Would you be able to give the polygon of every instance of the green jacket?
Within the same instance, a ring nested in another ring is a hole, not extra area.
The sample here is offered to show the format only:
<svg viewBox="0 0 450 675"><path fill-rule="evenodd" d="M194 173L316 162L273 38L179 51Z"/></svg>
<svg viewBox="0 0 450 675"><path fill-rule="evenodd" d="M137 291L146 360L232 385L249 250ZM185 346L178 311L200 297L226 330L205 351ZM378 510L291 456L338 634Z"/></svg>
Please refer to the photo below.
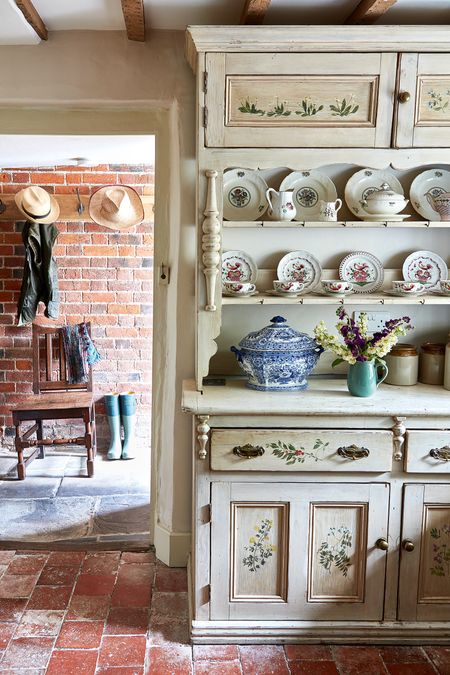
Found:
<svg viewBox="0 0 450 675"><path fill-rule="evenodd" d="M18 307L18 325L22 326L31 323L36 315L39 302L42 301L46 307L44 315L55 320L59 315L59 302L60 302L56 262L52 256L52 249L59 233L55 225L31 222L26 221L22 232L22 236L25 247L25 260L23 278Z"/></svg>

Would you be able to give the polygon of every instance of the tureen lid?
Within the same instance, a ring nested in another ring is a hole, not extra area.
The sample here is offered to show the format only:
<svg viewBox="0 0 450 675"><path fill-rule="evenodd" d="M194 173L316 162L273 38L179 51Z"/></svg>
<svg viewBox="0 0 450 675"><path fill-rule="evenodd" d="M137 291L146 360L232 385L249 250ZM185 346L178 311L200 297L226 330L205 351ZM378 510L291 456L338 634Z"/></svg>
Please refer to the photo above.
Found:
<svg viewBox="0 0 450 675"><path fill-rule="evenodd" d="M381 186L366 197L366 201L381 201L385 200L394 201L404 201L404 196L401 194L394 191L387 182L383 182Z"/></svg>
<svg viewBox="0 0 450 675"><path fill-rule="evenodd" d="M286 319L280 316L276 316L271 319L271 325L266 326L260 330L250 333L240 341L240 347L254 351L282 351L284 352L313 350L319 347L313 338L292 328L286 323Z"/></svg>

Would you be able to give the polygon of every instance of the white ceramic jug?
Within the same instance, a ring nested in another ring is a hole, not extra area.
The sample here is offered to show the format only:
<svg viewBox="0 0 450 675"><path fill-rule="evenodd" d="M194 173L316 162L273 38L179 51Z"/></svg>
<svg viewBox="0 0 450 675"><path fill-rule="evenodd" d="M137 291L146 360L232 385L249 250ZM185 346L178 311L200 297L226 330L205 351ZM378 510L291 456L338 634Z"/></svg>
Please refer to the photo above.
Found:
<svg viewBox="0 0 450 675"><path fill-rule="evenodd" d="M342 205L342 200L338 198L338 199L332 202L329 202L322 200L319 201L319 220L324 222L329 221L337 221L337 214Z"/></svg>
<svg viewBox="0 0 450 675"><path fill-rule="evenodd" d="M266 198L269 204L268 215L270 220L290 221L296 216L296 209L293 202L293 191L280 191L278 192L272 188L268 188L266 192ZM273 194L272 200L269 194Z"/></svg>

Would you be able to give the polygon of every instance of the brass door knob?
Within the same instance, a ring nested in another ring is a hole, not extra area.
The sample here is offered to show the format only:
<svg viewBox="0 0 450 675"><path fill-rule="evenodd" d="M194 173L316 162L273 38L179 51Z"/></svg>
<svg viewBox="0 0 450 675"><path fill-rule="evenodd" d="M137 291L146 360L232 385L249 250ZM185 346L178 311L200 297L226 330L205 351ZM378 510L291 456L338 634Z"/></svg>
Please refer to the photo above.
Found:
<svg viewBox="0 0 450 675"><path fill-rule="evenodd" d="M413 542L407 539L402 542L402 547L405 551L410 552L411 552L414 550L415 546Z"/></svg>
<svg viewBox="0 0 450 675"><path fill-rule="evenodd" d="M389 548L389 543L386 539L382 538L380 538L376 541L375 545L377 548L383 551L387 551Z"/></svg>
<svg viewBox="0 0 450 675"><path fill-rule="evenodd" d="M406 91L405 91L398 93L398 99L399 103L404 103L408 102L411 98L411 96L410 92Z"/></svg>

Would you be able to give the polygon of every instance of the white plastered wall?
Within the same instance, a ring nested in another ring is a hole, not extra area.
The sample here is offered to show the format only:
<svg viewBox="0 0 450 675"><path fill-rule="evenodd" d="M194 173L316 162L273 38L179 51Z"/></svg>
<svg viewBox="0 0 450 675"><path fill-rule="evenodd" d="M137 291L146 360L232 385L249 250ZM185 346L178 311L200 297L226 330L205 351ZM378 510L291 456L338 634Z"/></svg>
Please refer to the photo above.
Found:
<svg viewBox="0 0 450 675"><path fill-rule="evenodd" d="M181 380L193 374L194 344L194 281L195 137L194 78L184 59L184 33L155 30L145 44L129 42L123 32L60 32L51 34L48 42L34 46L0 47L0 133L132 133L156 134L155 271L162 262L172 268L169 286L159 285L156 274L154 302L154 390L152 495L155 512L154 538L158 556L169 565L184 565L190 540L191 442L190 421L180 410Z"/></svg>

